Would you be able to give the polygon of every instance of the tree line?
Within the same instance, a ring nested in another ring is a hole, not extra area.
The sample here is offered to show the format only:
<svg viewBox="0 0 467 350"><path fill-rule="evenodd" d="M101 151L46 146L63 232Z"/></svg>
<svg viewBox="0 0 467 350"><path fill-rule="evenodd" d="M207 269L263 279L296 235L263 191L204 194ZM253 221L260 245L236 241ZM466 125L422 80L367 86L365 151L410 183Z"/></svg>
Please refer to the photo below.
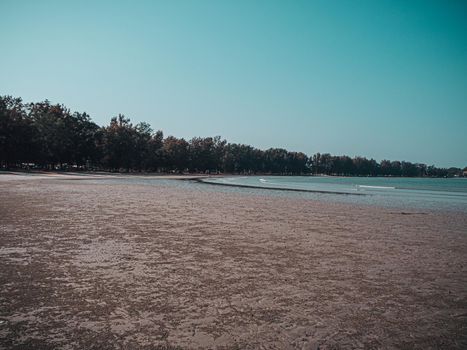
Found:
<svg viewBox="0 0 467 350"><path fill-rule="evenodd" d="M132 124L130 119L121 114L111 119L109 125L101 127L92 121L87 113L72 112L62 104L51 104L48 100L36 103L23 103L22 99L9 96L0 96L0 165L2 169L18 168L57 169L71 169L134 172L168 172L227 173L250 174L260 173L279 174L319 174L353 176L424 176L439 177L462 176L461 168L439 168L417 163L384 160L380 162L362 157L334 156L328 153L309 156L301 152L293 152L280 148L261 150L245 144L229 143L220 137L195 137L189 140L172 136L164 137L162 130L154 131L148 123Z"/></svg>

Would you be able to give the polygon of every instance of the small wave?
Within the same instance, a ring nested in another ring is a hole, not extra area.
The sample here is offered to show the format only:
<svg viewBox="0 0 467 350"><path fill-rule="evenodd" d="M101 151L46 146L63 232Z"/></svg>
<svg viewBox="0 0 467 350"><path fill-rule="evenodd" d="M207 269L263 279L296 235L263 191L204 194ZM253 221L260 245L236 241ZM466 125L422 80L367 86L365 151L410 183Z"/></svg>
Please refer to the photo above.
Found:
<svg viewBox="0 0 467 350"><path fill-rule="evenodd" d="M261 178L258 180L263 183L268 183L268 180Z"/></svg>
<svg viewBox="0 0 467 350"><path fill-rule="evenodd" d="M363 188L380 189L396 189L396 187L382 186L378 186L362 185L357 185L358 188Z"/></svg>

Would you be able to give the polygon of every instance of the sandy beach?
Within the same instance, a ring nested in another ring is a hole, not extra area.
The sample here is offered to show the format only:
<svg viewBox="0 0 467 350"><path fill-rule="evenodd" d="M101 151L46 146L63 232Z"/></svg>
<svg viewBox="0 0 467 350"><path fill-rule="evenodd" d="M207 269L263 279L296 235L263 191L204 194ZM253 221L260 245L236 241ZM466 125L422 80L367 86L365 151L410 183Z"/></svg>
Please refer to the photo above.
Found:
<svg viewBox="0 0 467 350"><path fill-rule="evenodd" d="M413 211L352 205L266 195L207 190L202 187L105 183L70 178L66 181L54 177L0 176L0 349L351 349L467 349L467 213L452 212Z"/></svg>

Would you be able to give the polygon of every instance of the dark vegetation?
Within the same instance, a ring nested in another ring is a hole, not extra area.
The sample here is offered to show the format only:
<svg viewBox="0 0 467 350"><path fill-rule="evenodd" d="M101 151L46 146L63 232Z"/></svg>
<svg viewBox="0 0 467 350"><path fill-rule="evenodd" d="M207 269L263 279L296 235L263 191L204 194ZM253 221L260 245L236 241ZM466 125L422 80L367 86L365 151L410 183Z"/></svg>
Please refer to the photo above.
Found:
<svg viewBox="0 0 467 350"><path fill-rule="evenodd" d="M21 168L29 168L61 170L94 170L135 172L202 172L294 174L310 174L373 176L420 176L443 177L462 175L462 170L458 168L447 169L416 163L384 160L380 162L362 157L335 156L318 153L309 157L301 152L292 152L279 148L261 150L248 145L228 143L219 137L193 138L189 141L171 136L164 138L162 131L153 131L148 123L132 124L129 119L122 115L112 118L108 126L101 127L94 123L88 114L76 112L72 113L64 105L52 104L48 101L24 104L21 99L8 96L0 96L0 164L2 169Z"/></svg>

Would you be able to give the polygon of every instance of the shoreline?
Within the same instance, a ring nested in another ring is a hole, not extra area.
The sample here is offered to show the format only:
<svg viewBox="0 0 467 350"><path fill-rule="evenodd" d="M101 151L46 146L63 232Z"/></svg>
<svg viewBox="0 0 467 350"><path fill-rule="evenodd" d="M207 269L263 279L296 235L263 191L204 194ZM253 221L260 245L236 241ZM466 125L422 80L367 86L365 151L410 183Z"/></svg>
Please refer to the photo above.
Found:
<svg viewBox="0 0 467 350"><path fill-rule="evenodd" d="M153 173L147 174L133 173L92 173L70 172L0 172L0 179L4 179L7 178L7 181L11 179L23 180L28 179L34 180L35 179L45 179L68 180L89 180L110 179L129 178L138 179L138 178L145 179L157 179L190 180L194 180L205 177L209 177L206 175L196 175L192 174L188 175L184 174L161 174Z"/></svg>
<svg viewBox="0 0 467 350"><path fill-rule="evenodd" d="M263 190L271 193L301 193L310 195L310 200L319 201L332 201L367 207L395 208L403 210L452 212L467 212L467 203L456 201L451 203L446 199L437 202L427 194L428 198L412 199L406 196L395 196L389 193L383 195L380 193L368 191L359 191L351 192L336 190L296 188L290 187L279 187L229 182L223 182L209 181L209 179L216 179L240 177L246 177L238 175L229 175L175 174L134 174L88 173L36 172L32 173L22 172L0 172L0 182L11 181L34 181L47 180L70 181L81 181L122 180L122 185L127 179L129 184L133 181L141 183L145 180L149 180L148 185L153 180L171 180L192 182L203 186L210 185L220 188L235 188L247 190ZM463 200L465 196L463 193L428 190L427 192L436 195L441 192L446 197ZM335 195L335 197L312 197L312 195Z"/></svg>
<svg viewBox="0 0 467 350"><path fill-rule="evenodd" d="M296 192L310 193L325 194L348 195L365 196L370 195L365 193L358 193L344 192L336 191L314 190L301 189L289 188L281 188L266 186L244 185L240 184L226 183L220 183L204 181L204 178L196 178L194 179L190 179L199 183L218 186L222 186L242 188L262 189L269 190L281 191Z"/></svg>
<svg viewBox="0 0 467 350"><path fill-rule="evenodd" d="M244 177L260 176L295 177L307 177L352 178L376 178L399 179L463 179L467 180L467 176L438 177L434 176L403 176L381 175L372 176L370 175L337 175L315 174L285 174L263 173L248 174L226 173L213 174L195 173L184 173L180 174L170 173L148 172L121 172L99 171L69 171L65 170L61 171L57 170L32 170L28 171L19 169L13 170L8 170L0 169L0 175L5 174L5 175L12 174L22 175L23 174L51 176L63 175L84 176L134 176L162 178L185 177Z"/></svg>

